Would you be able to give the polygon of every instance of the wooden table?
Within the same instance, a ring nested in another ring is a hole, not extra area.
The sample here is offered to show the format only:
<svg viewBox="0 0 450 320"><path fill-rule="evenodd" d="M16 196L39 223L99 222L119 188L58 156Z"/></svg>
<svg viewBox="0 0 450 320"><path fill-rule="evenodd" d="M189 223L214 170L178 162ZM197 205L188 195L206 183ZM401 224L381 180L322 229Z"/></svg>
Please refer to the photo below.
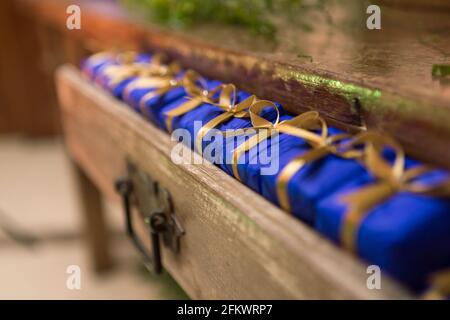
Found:
<svg viewBox="0 0 450 320"><path fill-rule="evenodd" d="M71 66L66 66L57 71L57 83L65 141L69 154L74 161L85 208L87 232L93 260L97 269L109 268L110 261L108 237L100 204L102 195L112 200L119 200L114 187L117 178L131 175L126 165L131 162L139 171L134 175L144 182L133 183L135 201L130 201L131 226L140 241L139 250L155 261L149 234L149 221L153 213L147 206L154 203L155 183L168 193L171 204L163 214L167 217L175 215L179 224L186 231L180 238L179 252L170 246L160 246L162 254L162 265L192 298L211 299L405 299L413 297L407 290L383 273L381 290L370 290L367 286L367 266L360 260L337 247L301 221L283 211L209 162L194 164L187 160L192 158L193 152L183 144L182 161L178 164L174 163L171 157L175 143L168 134L150 123L105 91L96 87Z"/></svg>
<svg viewBox="0 0 450 320"><path fill-rule="evenodd" d="M216 29L195 28L187 33L174 32L150 25L131 15L113 1L89 1L17 0L17 4L34 19L43 31L43 38L49 52L59 52L60 61L67 61L77 65L87 53L113 48L160 51L209 77L230 82L261 97L278 101L294 114L310 109L319 110L331 123L349 130L358 130L362 127L374 128L394 135L411 154L435 164L450 167L450 90L445 80L431 77L432 64L449 64L449 7L438 0L423 9L415 0L419 10L404 11L395 6L382 6L382 30L370 31L365 28L365 7L358 1L347 1L345 6L333 1L321 10L306 10L301 20L312 24L312 30L285 28L281 30L278 45L259 39L251 39L242 32ZM266 293L275 287L280 297L389 298L411 296L390 280L384 293L367 292L361 282L366 275L360 263L324 241L300 222L277 217L283 213L269 204L259 205L260 210L254 214L247 203L226 194L226 201L216 195L223 185L215 185L210 178L221 174L204 167L199 172L190 172L189 176L217 199L217 207L204 207L198 216L191 212L185 213L212 223L212 209L222 210L231 239L237 238L239 243L224 247L231 257L235 248L246 248L251 254L248 264L258 269L257 275L279 273L284 277L270 280ZM61 92L64 103L62 114L66 142L74 161L86 214L86 222L92 255L98 269L109 268L108 237L100 205L100 195L105 194L115 199L112 182L123 170L125 157L130 156L149 172L153 171L162 182L180 173L162 166L167 162L149 161L159 159L158 152L167 157L167 146L158 147L149 136L155 136L161 141L168 140L153 128L147 127L143 120L120 110L121 106L84 83L75 71L60 71ZM203 279L198 272L208 269L208 263L178 262L174 257L169 259L169 269L192 297L238 297L240 286L248 280L258 281L247 268L242 273L228 265L235 273L226 276L243 281L240 285L227 285L212 272ZM78 3L82 10L82 30L66 30L66 5ZM268 272L254 261L258 255L268 261L281 261ZM303 271L302 276L292 277L297 271L291 268L296 262ZM256 296L263 293L252 286L247 293ZM232 181L224 179L226 187L235 186ZM211 265L220 269L221 264L214 260ZM249 190L236 188L240 193L247 194ZM310 277L304 275L311 269L315 270ZM339 270L334 278L333 267ZM249 245L244 240L257 241ZM119 132L130 139L123 139Z"/></svg>

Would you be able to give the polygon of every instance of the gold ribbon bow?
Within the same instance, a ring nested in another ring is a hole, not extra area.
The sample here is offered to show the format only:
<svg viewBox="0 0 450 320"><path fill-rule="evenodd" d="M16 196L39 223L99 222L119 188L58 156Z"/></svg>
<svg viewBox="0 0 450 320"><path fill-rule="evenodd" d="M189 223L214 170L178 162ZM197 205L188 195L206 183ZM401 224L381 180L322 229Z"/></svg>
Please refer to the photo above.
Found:
<svg viewBox="0 0 450 320"><path fill-rule="evenodd" d="M205 80L192 70L188 70L186 75L182 80L182 84L188 94L187 98L188 100L177 107L169 111L165 112L166 117L166 126L170 134L173 130L173 120L175 117L183 115L188 112L198 107L203 103L216 104L218 99L214 98L217 92L223 88L223 85L219 85L211 90L207 90L206 87ZM200 86L197 84L200 83Z"/></svg>
<svg viewBox="0 0 450 320"><path fill-rule="evenodd" d="M341 198L349 207L344 219L341 231L341 239L344 247L352 252L356 252L356 238L359 227L362 221L373 208L398 192L405 191L430 195L441 196L450 195L450 179L432 184L424 184L416 181L420 176L434 170L426 166L418 166L405 171L405 155L400 145L394 140L389 137L373 132L369 131L360 134L353 139L348 146L353 146L364 144L364 163L366 167L375 177L378 180L372 184L363 187ZM395 153L395 158L392 165L384 158L382 153L385 148L391 148Z"/></svg>
<svg viewBox="0 0 450 320"><path fill-rule="evenodd" d="M240 145L233 151L232 164L233 175L239 180L241 180L238 170L238 160L240 156L263 141L269 138L275 133L284 133L301 138L307 141L319 143L321 140L320 136L308 130L316 126L318 121L321 119L317 111L310 111L299 115L292 119L280 121L280 117L279 110L273 102L266 100L258 100L249 109L249 114L251 119L252 127L251 129L257 129L257 133ZM267 107L273 108L276 112L277 116L273 123L270 121L260 116L261 112ZM241 131L246 131L246 128Z"/></svg>
<svg viewBox="0 0 450 320"><path fill-rule="evenodd" d="M247 111L252 105L256 100L256 96L254 95L249 96L249 97L237 104L236 103L236 87L232 84L225 84L222 89L219 97L219 101L215 106L223 110L224 112L209 121L201 128L197 134L196 141L196 148L197 152L201 155L203 154L202 146L202 142L204 137L210 130L216 127L220 124L224 122L233 117L241 118L250 116Z"/></svg>
<svg viewBox="0 0 450 320"><path fill-rule="evenodd" d="M163 59L161 55L155 54L150 63L144 62L135 62L135 54L130 54L129 56L122 54L117 56L118 64L106 66L103 72L109 79L110 84L114 86L127 79L134 76L149 77L166 77L171 76L181 71L180 67L177 63L173 63L168 66L162 63Z"/></svg>
<svg viewBox="0 0 450 320"><path fill-rule="evenodd" d="M105 67L103 71L106 75L111 76L120 75L118 74L124 73L123 68L125 66L132 65L130 64L134 63L137 55L135 51L127 51L119 53L112 51L108 52L107 51L103 52L100 52L96 54L89 59L94 58L94 62L97 59L101 59L105 57L112 57L114 64L109 65ZM94 81L102 85L100 74L99 73Z"/></svg>
<svg viewBox="0 0 450 320"><path fill-rule="evenodd" d="M116 53L116 57L115 59L117 63L122 64L130 64L134 62L136 60L137 54L135 51L123 51L125 52L120 52ZM158 59L161 57L157 56L157 60Z"/></svg>
<svg viewBox="0 0 450 320"><path fill-rule="evenodd" d="M315 136L319 139L304 139L311 147L311 149L289 161L281 171L277 178L276 185L276 191L280 206L286 211L291 212L291 208L288 193L288 185L293 176L308 163L319 160L328 155L331 154L348 159L361 157L361 152L353 149L343 150L339 149L339 145L342 141L351 137L351 135L345 133L328 136L328 128L324 119L319 116L316 120L321 128L321 134Z"/></svg>
<svg viewBox="0 0 450 320"><path fill-rule="evenodd" d="M237 163L239 158L242 154L258 144L262 141L272 136L274 132L284 133L304 139L313 149L293 159L281 170L276 182L276 189L277 197L282 208L289 212L291 211L287 188L288 184L291 179L305 164L319 159L331 153L346 158L356 158L361 156L361 152L354 150L350 150L340 151L337 144L343 140L350 138L350 134L339 134L332 136L328 136L328 128L324 119L315 111L306 112L290 120L279 121L279 113L277 107L272 102L263 100L255 103L249 108L249 111L252 122L253 128L259 129L257 134L252 137L235 149L233 156L232 167L234 176L240 180ZM260 116L263 109L268 106L276 109L277 117L274 123L267 120ZM308 130L316 129L321 129L321 135Z"/></svg>
<svg viewBox="0 0 450 320"><path fill-rule="evenodd" d="M123 99L129 102L131 92L136 89L156 89L155 91L151 91L147 93L150 96L146 100L153 98L155 96L164 94L172 88L176 87L181 85L181 81L170 77L141 77L131 82L125 86L123 93ZM145 97L144 95L141 99Z"/></svg>
<svg viewBox="0 0 450 320"><path fill-rule="evenodd" d="M165 94L172 89L183 85L183 80L178 80L173 77L179 70L178 65L173 65L168 68L165 74L160 74L156 76L145 76L137 79L131 82L125 86L123 93L123 99L129 102L131 92L135 89L148 88L152 88L157 89L147 93L140 99L139 103L139 107L145 115L147 111L145 107L146 102L157 96L161 96ZM184 77L193 77L192 71L188 71Z"/></svg>
<svg viewBox="0 0 450 320"><path fill-rule="evenodd" d="M92 55L88 58L88 63L90 64L95 63L102 60L106 58L110 58L114 61L119 64L129 64L135 61L137 53L133 51L127 51L120 53L119 53L112 51L101 51L103 52L98 52Z"/></svg>

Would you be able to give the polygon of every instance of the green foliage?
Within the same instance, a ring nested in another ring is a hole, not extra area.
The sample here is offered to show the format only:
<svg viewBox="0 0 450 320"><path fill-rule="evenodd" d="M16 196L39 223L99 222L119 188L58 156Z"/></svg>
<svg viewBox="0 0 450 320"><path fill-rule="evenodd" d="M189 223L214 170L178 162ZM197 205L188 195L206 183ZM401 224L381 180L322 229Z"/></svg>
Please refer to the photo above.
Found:
<svg viewBox="0 0 450 320"><path fill-rule="evenodd" d="M436 77L443 77L450 76L450 65L446 64L434 64L432 67L432 75Z"/></svg>
<svg viewBox="0 0 450 320"><path fill-rule="evenodd" d="M293 9L300 6L301 0L196 0L121 0L127 6L142 11L151 17L152 20L158 23L167 25L178 28L184 28L203 23L218 23L242 27L254 34L262 35L269 38L273 38L276 33L276 28L270 19L271 15L281 12L289 12Z"/></svg>

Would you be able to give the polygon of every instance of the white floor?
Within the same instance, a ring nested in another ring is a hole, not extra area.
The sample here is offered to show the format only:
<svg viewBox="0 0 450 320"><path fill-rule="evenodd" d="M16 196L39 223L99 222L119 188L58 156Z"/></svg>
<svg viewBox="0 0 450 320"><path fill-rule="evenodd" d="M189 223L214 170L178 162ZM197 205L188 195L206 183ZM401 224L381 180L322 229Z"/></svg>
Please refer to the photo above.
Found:
<svg viewBox="0 0 450 320"><path fill-rule="evenodd" d="M62 142L58 139L30 140L18 137L0 137L0 299L18 298L25 299L184 299L185 295L169 276L158 277L147 273L139 262L139 258L123 234L121 214L117 209L107 205L109 223L114 231L114 251L116 266L113 270L100 276L92 272L80 233L80 214L69 165ZM65 284L69 276L66 272L69 265L78 265L81 271L81 290L69 290Z"/></svg>

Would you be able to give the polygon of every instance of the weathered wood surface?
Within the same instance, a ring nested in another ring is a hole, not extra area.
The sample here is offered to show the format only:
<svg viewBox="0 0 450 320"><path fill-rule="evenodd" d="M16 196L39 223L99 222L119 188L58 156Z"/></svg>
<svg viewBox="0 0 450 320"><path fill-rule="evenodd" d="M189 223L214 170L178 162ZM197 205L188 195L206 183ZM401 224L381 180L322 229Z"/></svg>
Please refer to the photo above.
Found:
<svg viewBox="0 0 450 320"><path fill-rule="evenodd" d="M301 222L288 215L213 165L206 163L201 165L187 164L176 165L171 161L170 154L174 143L169 136L144 120L125 105L83 78L74 67L62 67L57 74L57 82L65 139L69 153L103 193L117 200L113 185L115 179L124 173L124 158L128 157L137 164L171 193L177 217L187 231L181 242L181 254L177 256L170 251L164 250L163 255L164 263L168 270L192 298L361 298L409 298L409 294L383 275L382 290L368 290L366 286L367 275L363 264L330 243ZM193 154L186 147L183 153L185 160Z"/></svg>
<svg viewBox="0 0 450 320"><path fill-rule="evenodd" d="M317 109L333 123L347 127L363 125L390 133L399 139L409 152L432 163L450 167L450 86L447 81L436 79L431 76L432 64L450 63L450 11L447 1L436 0L428 3L416 1L411 5L403 0L392 1L384 0L382 8L382 30L369 30L365 27L367 2L357 0L347 1L327 1L324 8L305 10L297 20L310 28L300 28L288 25L280 30L277 44L247 36L242 32L218 28L195 28L184 34L165 31L142 22L139 18L131 16L113 1L54 1L18 0L30 13L36 15L43 24L49 24L60 29L67 37L76 37L86 46L94 50L116 47L164 51L171 57L179 60L187 67L191 67L210 77L235 83L242 88L263 97L281 102L289 111L296 113L309 109ZM65 9L68 3L80 4L82 11L82 30L67 30Z"/></svg>

